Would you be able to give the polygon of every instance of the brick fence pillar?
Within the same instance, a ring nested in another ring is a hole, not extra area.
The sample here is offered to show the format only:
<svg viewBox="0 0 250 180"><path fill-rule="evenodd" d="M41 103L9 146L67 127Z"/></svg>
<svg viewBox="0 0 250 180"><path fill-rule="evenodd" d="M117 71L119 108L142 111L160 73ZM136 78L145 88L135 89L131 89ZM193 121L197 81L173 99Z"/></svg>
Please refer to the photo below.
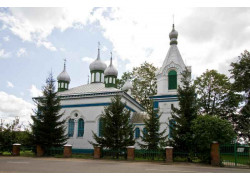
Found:
<svg viewBox="0 0 250 180"><path fill-rule="evenodd" d="M72 155L72 145L68 144L64 145L64 157L67 158L71 157Z"/></svg>
<svg viewBox="0 0 250 180"><path fill-rule="evenodd" d="M127 149L127 160L134 160L135 156L134 150L135 152L135 147L133 146L128 146Z"/></svg>
<svg viewBox="0 0 250 180"><path fill-rule="evenodd" d="M44 154L44 149L39 145L36 146L37 154L35 154L39 157L43 156Z"/></svg>
<svg viewBox="0 0 250 180"><path fill-rule="evenodd" d="M94 149L94 159L100 159L101 157L101 147L99 146L95 146Z"/></svg>
<svg viewBox="0 0 250 180"><path fill-rule="evenodd" d="M210 153L211 157L211 165L214 166L219 166L220 164L220 158L219 143L217 141L213 141L211 145L211 155Z"/></svg>
<svg viewBox="0 0 250 180"><path fill-rule="evenodd" d="M173 161L173 147L169 146L167 146L166 149L166 163L172 163Z"/></svg>
<svg viewBox="0 0 250 180"><path fill-rule="evenodd" d="M12 150L12 155L15 156L20 156L20 150L21 144L15 143L14 145L13 143Z"/></svg>

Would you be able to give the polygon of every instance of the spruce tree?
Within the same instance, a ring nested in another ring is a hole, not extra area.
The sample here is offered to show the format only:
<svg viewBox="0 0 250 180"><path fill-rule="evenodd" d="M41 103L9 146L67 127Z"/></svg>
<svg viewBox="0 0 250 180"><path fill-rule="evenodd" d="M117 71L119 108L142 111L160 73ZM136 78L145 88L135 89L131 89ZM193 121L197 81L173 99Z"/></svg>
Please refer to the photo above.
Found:
<svg viewBox="0 0 250 180"><path fill-rule="evenodd" d="M130 113L131 112L126 109L126 104L124 104L121 100L121 96L118 95L111 99L111 104L105 108L100 118L100 120L102 123L101 129L102 133L102 136L99 136L93 132L93 137L96 142L89 142L94 146L101 146L102 148L106 148L106 149L119 151L120 150L124 150L127 146L131 146L135 144L134 138L133 136L134 132L133 129L133 125L130 121Z"/></svg>
<svg viewBox="0 0 250 180"><path fill-rule="evenodd" d="M192 148L193 137L191 129L191 124L192 120L196 119L197 115L197 109L196 100L195 87L191 82L190 72L186 69L187 70L183 71L181 80L182 86L178 86L177 93L178 91L179 108L172 107L172 111L171 114L172 118L175 122L170 127L172 131L172 139L170 139L170 143L174 146L176 151L180 151L189 152L191 153L193 146Z"/></svg>
<svg viewBox="0 0 250 180"><path fill-rule="evenodd" d="M50 72L49 76L46 81L46 86L43 87L43 96L35 99L36 107L37 105L37 110L34 110L35 115L31 117L33 121L33 124L31 124L32 133L32 137L34 145L39 145L44 149L46 154L46 149L48 149L52 147L59 147L65 144L67 139L67 135L65 133L66 128L65 127L65 121L67 120L60 120L64 113L60 114L61 107L60 104L60 98L55 94L57 94L55 90L55 84L54 86L55 81L52 74Z"/></svg>
<svg viewBox="0 0 250 180"><path fill-rule="evenodd" d="M159 113L158 109L154 109L153 106L153 105L150 106L152 107L151 109L148 113L148 118L144 120L145 125L143 133L143 136L141 136L141 139L143 143L138 143L142 149L153 150L161 149L162 148L166 146L166 141L167 137L166 135L164 136L165 132L166 134L166 129L164 129L161 133L160 130L160 125L161 125L159 120L161 116Z"/></svg>

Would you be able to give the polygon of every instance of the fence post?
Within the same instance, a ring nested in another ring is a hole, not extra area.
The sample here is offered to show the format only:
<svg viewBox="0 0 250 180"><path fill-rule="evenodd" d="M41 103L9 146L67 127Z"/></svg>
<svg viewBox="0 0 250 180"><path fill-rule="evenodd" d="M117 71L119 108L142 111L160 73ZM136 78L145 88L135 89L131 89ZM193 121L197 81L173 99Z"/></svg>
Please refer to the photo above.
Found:
<svg viewBox="0 0 250 180"><path fill-rule="evenodd" d="M67 158L71 157L72 155L72 145L68 144L64 145L64 157Z"/></svg>
<svg viewBox="0 0 250 180"><path fill-rule="evenodd" d="M100 159L101 157L101 147L99 146L95 146L94 149L94 159Z"/></svg>
<svg viewBox="0 0 250 180"><path fill-rule="evenodd" d="M12 150L12 155L15 156L20 156L20 148L21 144L15 143L14 145L13 143Z"/></svg>
<svg viewBox="0 0 250 180"><path fill-rule="evenodd" d="M128 146L127 149L127 160L134 160L135 156L135 152L133 151L135 151L135 147L133 146Z"/></svg>
<svg viewBox="0 0 250 180"><path fill-rule="evenodd" d="M44 154L44 149L40 146L42 145L38 145L36 146L37 154L35 154L39 157L43 156Z"/></svg>
<svg viewBox="0 0 250 180"><path fill-rule="evenodd" d="M211 165L214 166L219 166L220 164L220 154L219 143L217 141L213 141L211 145Z"/></svg>
<svg viewBox="0 0 250 180"><path fill-rule="evenodd" d="M167 146L166 149L166 163L172 163L173 161L173 147L169 146Z"/></svg>

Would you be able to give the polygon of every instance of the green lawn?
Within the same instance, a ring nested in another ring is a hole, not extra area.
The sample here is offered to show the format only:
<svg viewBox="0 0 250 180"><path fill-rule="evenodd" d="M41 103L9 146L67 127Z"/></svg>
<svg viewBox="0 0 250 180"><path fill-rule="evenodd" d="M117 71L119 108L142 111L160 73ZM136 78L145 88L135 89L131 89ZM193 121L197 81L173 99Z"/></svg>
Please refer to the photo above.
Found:
<svg viewBox="0 0 250 180"><path fill-rule="evenodd" d="M224 165L235 165L235 158L233 154L228 154L224 155L225 154L221 155L221 159ZM240 164L245 165L250 165L250 155L246 155L248 154L244 155L238 155L237 158L237 164L242 165Z"/></svg>

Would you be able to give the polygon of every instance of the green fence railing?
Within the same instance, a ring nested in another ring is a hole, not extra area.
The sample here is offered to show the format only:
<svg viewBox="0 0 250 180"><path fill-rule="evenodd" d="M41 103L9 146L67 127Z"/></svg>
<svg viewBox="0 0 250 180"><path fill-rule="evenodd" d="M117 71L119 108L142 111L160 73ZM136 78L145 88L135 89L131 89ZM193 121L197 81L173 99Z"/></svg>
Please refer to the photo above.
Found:
<svg viewBox="0 0 250 180"><path fill-rule="evenodd" d="M110 159L127 159L127 151L126 149L122 150L114 150L106 149L102 149L101 152L101 158Z"/></svg>
<svg viewBox="0 0 250 180"><path fill-rule="evenodd" d="M233 144L226 144L220 145L220 157L222 165L226 166L243 167L250 168L250 146L246 144L239 144L235 143Z"/></svg>
<svg viewBox="0 0 250 180"><path fill-rule="evenodd" d="M147 150L139 149L135 149L135 160L150 160L161 161L165 161L166 157L166 151L164 150Z"/></svg>

